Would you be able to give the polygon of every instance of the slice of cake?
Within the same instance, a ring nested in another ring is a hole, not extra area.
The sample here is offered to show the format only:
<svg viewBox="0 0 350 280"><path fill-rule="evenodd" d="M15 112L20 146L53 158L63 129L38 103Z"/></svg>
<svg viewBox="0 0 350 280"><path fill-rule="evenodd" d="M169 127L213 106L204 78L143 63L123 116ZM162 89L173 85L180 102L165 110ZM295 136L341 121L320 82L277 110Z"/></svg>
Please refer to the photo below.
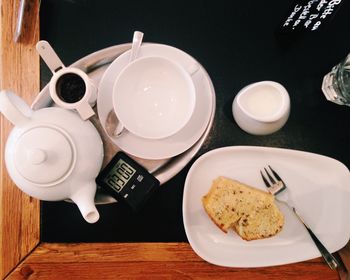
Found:
<svg viewBox="0 0 350 280"><path fill-rule="evenodd" d="M284 219L283 215L275 204L274 196L264 191L252 187L234 180L223 177L219 177L214 180L210 190L202 199L205 210L214 223L225 233L231 228L235 230L243 239L248 240L260 239L270 237L281 231L284 223Z"/></svg>

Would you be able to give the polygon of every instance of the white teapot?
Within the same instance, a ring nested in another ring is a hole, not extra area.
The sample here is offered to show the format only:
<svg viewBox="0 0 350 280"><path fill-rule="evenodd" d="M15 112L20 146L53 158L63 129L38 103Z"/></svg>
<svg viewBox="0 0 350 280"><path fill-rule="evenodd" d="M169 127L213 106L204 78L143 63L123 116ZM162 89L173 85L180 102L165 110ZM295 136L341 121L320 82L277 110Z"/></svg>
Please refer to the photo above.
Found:
<svg viewBox="0 0 350 280"><path fill-rule="evenodd" d="M96 129L90 121L84 121L74 112L62 108L50 107L34 111L19 97L11 92L0 91L0 112L15 126L8 138L5 149L5 162L10 177L21 190L31 196L43 200L52 201L70 199L76 203L85 220L90 223L96 222L99 218L99 214L95 206L94 199L96 191L95 179L101 168L103 157L103 144L99 134Z"/></svg>

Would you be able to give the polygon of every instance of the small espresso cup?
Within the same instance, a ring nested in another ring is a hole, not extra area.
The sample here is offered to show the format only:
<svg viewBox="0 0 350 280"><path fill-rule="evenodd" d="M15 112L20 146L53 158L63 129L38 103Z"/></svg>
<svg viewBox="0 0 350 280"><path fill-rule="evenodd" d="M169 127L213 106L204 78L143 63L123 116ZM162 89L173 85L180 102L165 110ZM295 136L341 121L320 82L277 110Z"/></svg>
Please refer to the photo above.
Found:
<svg viewBox="0 0 350 280"><path fill-rule="evenodd" d="M50 44L46 40L42 40L36 43L36 49L51 71L53 75L49 84L49 89L51 97L56 104L61 107L67 109L76 109L80 115L82 119L86 120L95 114L92 107L96 102L97 96L97 89L86 73L79 69L74 67L66 67L62 62Z"/></svg>
<svg viewBox="0 0 350 280"><path fill-rule="evenodd" d="M77 68L71 67L64 67L54 73L50 81L49 85L49 89L51 97L55 103L59 106L63 108L70 109L76 109L83 120L87 120L95 114L92 108L96 101L97 95L97 89L93 83L89 78L86 73Z"/></svg>

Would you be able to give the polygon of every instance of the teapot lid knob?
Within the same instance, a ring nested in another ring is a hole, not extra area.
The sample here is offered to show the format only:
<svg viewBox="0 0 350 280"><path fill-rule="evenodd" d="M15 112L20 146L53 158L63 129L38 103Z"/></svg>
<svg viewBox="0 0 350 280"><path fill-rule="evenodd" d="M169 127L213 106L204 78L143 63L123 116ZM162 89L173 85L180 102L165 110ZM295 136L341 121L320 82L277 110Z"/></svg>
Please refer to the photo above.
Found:
<svg viewBox="0 0 350 280"><path fill-rule="evenodd" d="M33 148L33 149L28 150L27 155L28 160L31 164L36 165L42 164L47 158L47 155L45 151L41 149L37 148Z"/></svg>
<svg viewBox="0 0 350 280"><path fill-rule="evenodd" d="M76 149L73 141L69 135L61 128L51 125L46 124L33 127L24 132L19 138L16 143L13 161L14 159L14 164L20 176L40 187L49 187L57 184L65 180L71 173L75 165L76 157Z"/></svg>

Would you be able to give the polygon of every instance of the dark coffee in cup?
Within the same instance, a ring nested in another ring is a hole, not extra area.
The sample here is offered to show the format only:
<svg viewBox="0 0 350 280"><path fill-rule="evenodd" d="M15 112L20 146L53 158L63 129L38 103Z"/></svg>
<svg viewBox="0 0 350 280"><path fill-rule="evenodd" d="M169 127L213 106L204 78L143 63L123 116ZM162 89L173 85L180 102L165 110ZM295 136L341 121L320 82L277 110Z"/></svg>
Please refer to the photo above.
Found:
<svg viewBox="0 0 350 280"><path fill-rule="evenodd" d="M86 120L95 114L94 110L92 108L95 104L97 96L97 89L86 73L81 70L77 68L71 67L64 67L55 72L54 72L49 84L50 95L53 101L59 106L63 108L73 110L77 110L82 119Z"/></svg>
<svg viewBox="0 0 350 280"><path fill-rule="evenodd" d="M75 103L82 99L84 96L86 92L86 87L85 82L82 77L74 73L66 73L62 75L62 76L58 78L56 85L56 91L57 95L63 102L70 103Z"/></svg>

